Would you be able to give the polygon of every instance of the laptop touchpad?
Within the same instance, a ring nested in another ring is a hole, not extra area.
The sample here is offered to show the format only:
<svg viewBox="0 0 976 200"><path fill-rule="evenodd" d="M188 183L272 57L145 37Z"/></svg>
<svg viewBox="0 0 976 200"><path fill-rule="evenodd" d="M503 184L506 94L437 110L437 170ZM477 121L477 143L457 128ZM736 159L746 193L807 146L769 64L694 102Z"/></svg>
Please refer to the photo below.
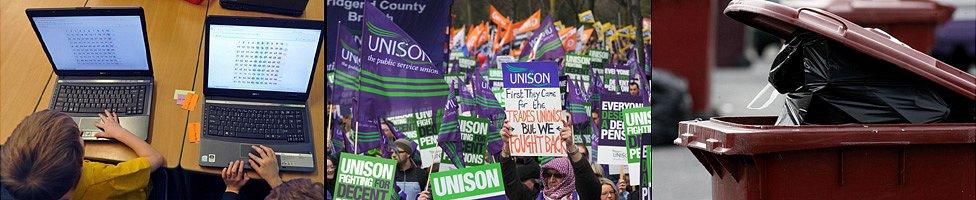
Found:
<svg viewBox="0 0 976 200"><path fill-rule="evenodd" d="M75 118L75 120L78 124L78 126L79 130L84 131L101 131L100 128L96 127L95 124L99 123L100 119L96 117L77 117L79 118Z"/></svg>

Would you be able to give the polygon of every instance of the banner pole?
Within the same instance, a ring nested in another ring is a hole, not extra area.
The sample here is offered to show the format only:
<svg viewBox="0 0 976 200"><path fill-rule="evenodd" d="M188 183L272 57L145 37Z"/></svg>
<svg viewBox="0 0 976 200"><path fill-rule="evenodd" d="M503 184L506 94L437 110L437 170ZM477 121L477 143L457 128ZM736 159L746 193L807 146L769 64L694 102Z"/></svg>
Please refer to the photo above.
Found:
<svg viewBox="0 0 976 200"><path fill-rule="evenodd" d="M425 185L425 190L423 191L429 191L430 185L429 186L431 177L430 179L429 177L432 172L433 168L434 168L435 164L439 164L439 162L433 162L436 160L432 159L432 163L428 170L428 178ZM443 157L443 150L442 150L439 157Z"/></svg>
<svg viewBox="0 0 976 200"><path fill-rule="evenodd" d="M359 130L359 122L357 121L355 126L356 126L355 130L355 134L354 149L356 154L358 154L358 139L360 135Z"/></svg>
<svg viewBox="0 0 976 200"><path fill-rule="evenodd" d="M332 116L333 108L334 108L332 104L331 103L328 107L328 111L327 115L329 119L327 119L327 127L326 131L330 133L327 133L326 136L326 141L327 146L331 146L332 145L331 141L332 141L331 135L333 134L331 133L332 127Z"/></svg>

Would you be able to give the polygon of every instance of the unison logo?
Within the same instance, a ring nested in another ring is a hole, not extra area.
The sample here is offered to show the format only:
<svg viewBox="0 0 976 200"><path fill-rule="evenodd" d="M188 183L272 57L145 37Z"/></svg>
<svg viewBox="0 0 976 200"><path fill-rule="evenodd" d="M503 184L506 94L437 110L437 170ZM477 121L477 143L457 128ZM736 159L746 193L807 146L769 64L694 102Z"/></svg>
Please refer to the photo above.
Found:
<svg viewBox="0 0 976 200"><path fill-rule="evenodd" d="M367 22L367 29L372 34L366 34L366 38L367 46L370 51L383 53L403 58L407 58L411 60L417 60L431 62L429 57L419 45L397 40L394 38L401 38L400 35L393 32L387 31L375 26L371 23Z"/></svg>

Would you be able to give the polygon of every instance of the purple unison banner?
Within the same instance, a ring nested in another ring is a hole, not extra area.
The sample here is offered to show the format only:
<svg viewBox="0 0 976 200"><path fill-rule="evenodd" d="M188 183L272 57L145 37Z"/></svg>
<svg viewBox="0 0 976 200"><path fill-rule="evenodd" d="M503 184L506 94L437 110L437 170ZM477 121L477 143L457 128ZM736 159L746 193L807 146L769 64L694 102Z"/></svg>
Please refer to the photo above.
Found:
<svg viewBox="0 0 976 200"><path fill-rule="evenodd" d="M432 59L419 44L395 24L383 13L371 4L365 4L365 14L363 40L361 48L362 70L360 74L360 90L359 97L360 117L373 118L378 118L412 113L418 110L430 110L443 107L445 103L449 88L444 79L443 70L431 63Z"/></svg>
<svg viewBox="0 0 976 200"><path fill-rule="evenodd" d="M559 37L557 28L554 26L553 21L548 15L542 23L542 28L535 30L533 35L527 45L521 49L522 54L519 60L521 61L540 60L554 60L558 58L562 58L566 53L562 47L562 42Z"/></svg>
<svg viewBox="0 0 976 200"><path fill-rule="evenodd" d="M365 4L373 4L407 33L419 42L424 51L429 53L433 64L443 70L442 63L446 58L444 45L448 39L446 29L449 25L451 17L449 12L454 0L371 0L367 1L359 0L326 0L327 13L326 22L326 44L335 44L339 21L349 27L351 32L355 35L360 35L364 29L361 22L365 17L363 10ZM337 49L327 47L326 63L331 63Z"/></svg>
<svg viewBox="0 0 976 200"><path fill-rule="evenodd" d="M506 119L508 119L513 130L513 137L509 140L511 155L516 156L566 156L564 143L558 141L564 115L562 111L562 95L559 88L557 62L520 62L518 63L504 63L502 71L505 90L505 107Z"/></svg>
<svg viewBox="0 0 976 200"><path fill-rule="evenodd" d="M335 55L335 84L332 85L333 89L329 96L331 102L345 107L354 105L353 101L359 87L360 56L360 46L358 42L345 26L346 24L342 24L338 27L338 39L335 44L337 51Z"/></svg>

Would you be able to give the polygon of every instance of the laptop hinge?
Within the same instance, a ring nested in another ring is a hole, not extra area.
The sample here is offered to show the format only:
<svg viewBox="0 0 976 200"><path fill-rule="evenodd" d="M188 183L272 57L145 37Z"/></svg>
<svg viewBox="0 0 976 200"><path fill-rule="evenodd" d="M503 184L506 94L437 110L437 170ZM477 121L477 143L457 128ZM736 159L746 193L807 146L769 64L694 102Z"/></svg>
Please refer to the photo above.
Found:
<svg viewBox="0 0 976 200"><path fill-rule="evenodd" d="M207 103L224 104L240 105L263 106L274 106L291 107L304 108L307 106L303 104L291 104L279 103L257 102L242 101L222 100L209 99L204 101Z"/></svg>
<svg viewBox="0 0 976 200"><path fill-rule="evenodd" d="M151 83L151 80L145 79L61 79L56 82L60 83Z"/></svg>

